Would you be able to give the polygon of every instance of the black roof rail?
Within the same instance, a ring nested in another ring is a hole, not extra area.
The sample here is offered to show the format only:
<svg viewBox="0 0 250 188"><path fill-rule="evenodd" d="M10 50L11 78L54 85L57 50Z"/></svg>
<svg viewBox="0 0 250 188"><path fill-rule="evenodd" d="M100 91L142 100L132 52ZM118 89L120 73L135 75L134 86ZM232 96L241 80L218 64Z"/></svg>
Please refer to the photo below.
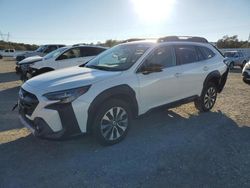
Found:
<svg viewBox="0 0 250 188"><path fill-rule="evenodd" d="M77 43L79 44L74 44L72 45L73 47L78 46L88 45L85 43Z"/></svg>
<svg viewBox="0 0 250 188"><path fill-rule="evenodd" d="M147 40L143 38L129 38L131 39L123 40L121 43L133 42L138 41Z"/></svg>
<svg viewBox="0 0 250 188"><path fill-rule="evenodd" d="M160 38L156 41L159 42L176 42L180 41L193 42L208 43L207 39L203 38L204 37L188 36L168 36Z"/></svg>

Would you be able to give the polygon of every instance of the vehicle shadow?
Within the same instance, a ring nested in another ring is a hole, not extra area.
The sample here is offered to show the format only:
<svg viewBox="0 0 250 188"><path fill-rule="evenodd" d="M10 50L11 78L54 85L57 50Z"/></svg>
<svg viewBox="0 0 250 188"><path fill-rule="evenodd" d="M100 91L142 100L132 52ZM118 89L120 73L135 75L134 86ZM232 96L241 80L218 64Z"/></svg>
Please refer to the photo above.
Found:
<svg viewBox="0 0 250 188"><path fill-rule="evenodd" d="M16 81L20 80L20 76L18 75L14 72L9 72L5 73L0 73L0 84L5 82L9 82Z"/></svg>
<svg viewBox="0 0 250 188"><path fill-rule="evenodd" d="M0 175L0 187L32 187L37 186L37 182L41 183L39 187L45 187L51 185L63 187L77 187L81 186L94 187L102 185L105 187L117 187L118 185L122 187L164 187L167 185L170 187L203 187L204 185L210 187L243 187L240 185L250 185L249 178L250 151L250 128L245 126L239 127L235 122L220 111L197 114L184 117L171 110L156 111L134 121L131 129L125 140L118 144L108 147L104 147L97 144L92 136L88 135L65 141L51 141L38 139L31 135L0 145L1 155L0 160L1 164Z"/></svg>

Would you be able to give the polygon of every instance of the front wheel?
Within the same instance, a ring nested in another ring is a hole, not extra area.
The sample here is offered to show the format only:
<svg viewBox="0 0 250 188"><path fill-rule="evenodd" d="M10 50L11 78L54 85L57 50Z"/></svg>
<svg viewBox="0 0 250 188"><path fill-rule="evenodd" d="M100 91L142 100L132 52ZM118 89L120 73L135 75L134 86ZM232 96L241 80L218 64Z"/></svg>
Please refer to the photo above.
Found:
<svg viewBox="0 0 250 188"><path fill-rule="evenodd" d="M115 144L119 142L124 139L128 131L130 125L131 119L131 112L129 106L124 102L120 100L111 100L102 105L101 107L98 111L95 118L93 127L95 136L101 145L110 145Z"/></svg>
<svg viewBox="0 0 250 188"><path fill-rule="evenodd" d="M200 97L193 103L195 103L195 107L201 112L206 112L212 109L216 101L217 97L217 88L215 84L213 83L208 83L207 86L205 86Z"/></svg>

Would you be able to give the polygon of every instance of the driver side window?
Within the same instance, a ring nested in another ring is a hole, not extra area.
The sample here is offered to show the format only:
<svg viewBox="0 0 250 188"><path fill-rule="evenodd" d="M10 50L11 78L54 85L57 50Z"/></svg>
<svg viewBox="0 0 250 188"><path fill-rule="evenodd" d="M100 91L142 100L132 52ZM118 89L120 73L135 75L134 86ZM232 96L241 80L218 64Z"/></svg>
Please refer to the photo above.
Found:
<svg viewBox="0 0 250 188"><path fill-rule="evenodd" d="M61 60L68 59L77 58L81 57L80 49L78 48L75 48L71 49L65 52L57 58L59 59L57 60Z"/></svg>
<svg viewBox="0 0 250 188"><path fill-rule="evenodd" d="M175 66L176 64L173 48L170 46L163 46L158 48L144 61L144 62L142 66L147 67L147 66L160 68L163 69L169 67Z"/></svg>

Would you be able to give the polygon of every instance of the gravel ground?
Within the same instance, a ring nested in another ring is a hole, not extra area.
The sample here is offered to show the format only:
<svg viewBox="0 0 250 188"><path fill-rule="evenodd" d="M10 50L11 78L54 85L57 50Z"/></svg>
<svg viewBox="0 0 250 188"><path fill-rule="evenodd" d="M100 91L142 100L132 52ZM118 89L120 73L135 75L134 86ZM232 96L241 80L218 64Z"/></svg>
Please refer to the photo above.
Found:
<svg viewBox="0 0 250 188"><path fill-rule="evenodd" d="M0 187L42 187L140 187L232 187L250 187L250 86L242 82L240 70L236 69L230 73L224 91L218 96L216 105L211 112L199 114L192 103L168 110L154 112L135 121L126 139L122 142L116 145L108 147L103 147L97 144L91 136L86 135L64 141L51 141L38 139L31 135L29 131L19 123L16 111L11 112L11 108L16 103L18 89L21 84L14 72L14 62L0 60Z"/></svg>

